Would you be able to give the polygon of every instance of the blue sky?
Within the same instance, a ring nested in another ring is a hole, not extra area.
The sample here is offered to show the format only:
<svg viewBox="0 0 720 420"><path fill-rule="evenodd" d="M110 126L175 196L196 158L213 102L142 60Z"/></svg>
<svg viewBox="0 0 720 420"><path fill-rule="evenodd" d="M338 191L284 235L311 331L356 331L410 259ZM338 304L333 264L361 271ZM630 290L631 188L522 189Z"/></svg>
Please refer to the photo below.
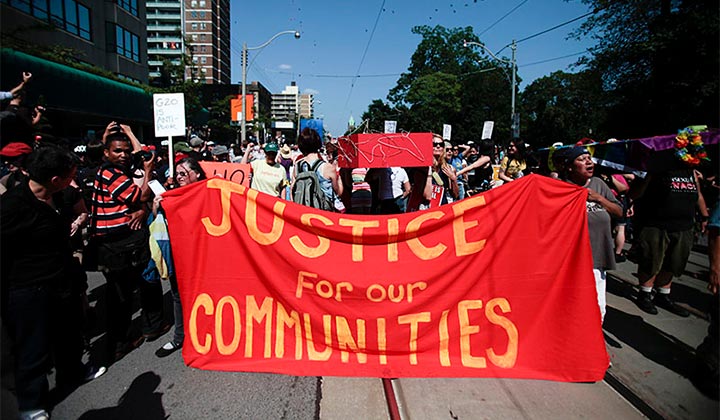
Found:
<svg viewBox="0 0 720 420"><path fill-rule="evenodd" d="M439 1L405 0L351 0L321 1L281 0L249 1L231 0L231 19L232 81L237 84L241 79L241 51L243 41L250 47L259 46L281 30L297 30L301 32L300 40L288 34L280 37L260 51L251 51L247 82L257 80L274 93L278 93L292 81L296 81L301 92L315 93L315 115L322 118L333 136L343 134L351 114L357 123L373 99L385 99L389 90L395 86L400 73L405 72L422 37L411 33L411 27L418 25L441 25L449 28L471 26L483 42L495 53L515 39L522 39L587 13L590 9L578 0L462 0ZM568 67L578 59L577 55L543 63L539 62L582 52L592 45L592 40L567 39L570 32L581 24L582 20L518 44L517 52L518 74L522 80L521 89L534 80L558 70L575 71ZM500 56L510 57L509 47ZM496 22L513 9L512 13L491 27Z"/></svg>

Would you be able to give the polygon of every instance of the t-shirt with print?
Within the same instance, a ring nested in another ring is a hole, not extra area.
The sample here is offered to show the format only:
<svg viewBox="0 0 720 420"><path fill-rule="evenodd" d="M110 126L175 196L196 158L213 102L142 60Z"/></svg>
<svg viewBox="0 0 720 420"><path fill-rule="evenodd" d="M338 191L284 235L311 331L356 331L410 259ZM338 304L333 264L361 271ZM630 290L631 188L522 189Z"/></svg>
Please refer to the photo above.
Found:
<svg viewBox="0 0 720 420"><path fill-rule="evenodd" d="M278 197L286 183L286 172L284 167L277 163L269 165L265 159L258 159L260 160L255 160L250 163L253 173L251 188L255 189L264 193Z"/></svg>
<svg viewBox="0 0 720 420"><path fill-rule="evenodd" d="M685 231L693 228L695 209L698 198L698 191L692 168L682 168L684 169L673 170L660 174L653 174L643 195L635 203L635 215L640 225L654 227L673 232Z"/></svg>
<svg viewBox="0 0 720 420"><path fill-rule="evenodd" d="M596 202L587 201L586 206L588 221L588 227L593 259L593 267L597 269L612 270L616 268L614 250L614 243L611 228L611 216L601 204ZM620 205L610 189L601 179L592 177L585 187L596 192L614 204Z"/></svg>

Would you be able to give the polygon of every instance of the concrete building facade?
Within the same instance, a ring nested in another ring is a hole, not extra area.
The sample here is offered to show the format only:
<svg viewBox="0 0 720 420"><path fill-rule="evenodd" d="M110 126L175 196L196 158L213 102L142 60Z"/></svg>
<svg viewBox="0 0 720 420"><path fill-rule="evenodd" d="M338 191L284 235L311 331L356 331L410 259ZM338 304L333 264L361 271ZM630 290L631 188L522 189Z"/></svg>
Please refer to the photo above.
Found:
<svg viewBox="0 0 720 420"><path fill-rule="evenodd" d="M75 60L99 67L112 72L119 77L143 83L148 83L146 31L146 15L145 2L137 0L96 1L88 0L67 0L63 1L31 0L16 1L0 0L0 25L2 29L4 47L25 43L34 47L49 51L60 47Z"/></svg>
<svg viewBox="0 0 720 420"><path fill-rule="evenodd" d="M184 0L184 20L183 25L185 38L191 50L190 54L193 64L193 73L191 77L198 82L231 84L230 73L230 5L229 0Z"/></svg>

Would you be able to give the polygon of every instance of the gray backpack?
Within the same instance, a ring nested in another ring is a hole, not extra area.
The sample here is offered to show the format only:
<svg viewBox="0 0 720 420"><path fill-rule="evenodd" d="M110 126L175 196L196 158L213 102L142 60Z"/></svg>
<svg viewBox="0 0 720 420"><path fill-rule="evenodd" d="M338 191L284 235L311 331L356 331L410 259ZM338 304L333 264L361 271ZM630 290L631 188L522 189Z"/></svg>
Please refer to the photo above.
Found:
<svg viewBox="0 0 720 420"><path fill-rule="evenodd" d="M301 160L296 165L296 177L292 192L293 201L299 204L327 211L336 211L332 201L326 197L321 188L317 170L323 162L321 159L317 159L311 167L307 162Z"/></svg>

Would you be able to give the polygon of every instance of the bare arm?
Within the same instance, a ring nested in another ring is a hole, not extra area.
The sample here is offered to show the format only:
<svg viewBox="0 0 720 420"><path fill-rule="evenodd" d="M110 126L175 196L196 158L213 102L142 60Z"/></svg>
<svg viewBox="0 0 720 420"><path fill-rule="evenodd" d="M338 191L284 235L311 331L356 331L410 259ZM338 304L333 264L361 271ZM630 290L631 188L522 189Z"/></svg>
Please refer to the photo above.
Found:
<svg viewBox="0 0 720 420"><path fill-rule="evenodd" d="M131 141L131 143L133 147L133 154L142 150L142 146L140 142L134 134L129 126L120 124L120 126L123 133L125 133Z"/></svg>
<svg viewBox="0 0 720 420"><path fill-rule="evenodd" d="M322 170L323 176L331 180L333 189L338 196L341 196L343 192L343 186L341 182L339 182L335 165L331 164L324 164Z"/></svg>
<svg viewBox="0 0 720 420"><path fill-rule="evenodd" d="M486 156L481 156L478 160L464 167L464 168L457 172L457 176L460 176L466 173L479 167L481 167L490 162L490 157Z"/></svg>
<svg viewBox="0 0 720 420"><path fill-rule="evenodd" d="M253 146L253 143L248 143L245 149L245 151L240 163L243 164L247 164L249 159L249 155L251 150Z"/></svg>
<svg viewBox="0 0 720 420"><path fill-rule="evenodd" d="M23 72L22 76L22 80L19 85L18 85L11 90L10 91L11 94L14 95L25 87L25 85L29 82L32 77L32 73L27 72Z"/></svg>

